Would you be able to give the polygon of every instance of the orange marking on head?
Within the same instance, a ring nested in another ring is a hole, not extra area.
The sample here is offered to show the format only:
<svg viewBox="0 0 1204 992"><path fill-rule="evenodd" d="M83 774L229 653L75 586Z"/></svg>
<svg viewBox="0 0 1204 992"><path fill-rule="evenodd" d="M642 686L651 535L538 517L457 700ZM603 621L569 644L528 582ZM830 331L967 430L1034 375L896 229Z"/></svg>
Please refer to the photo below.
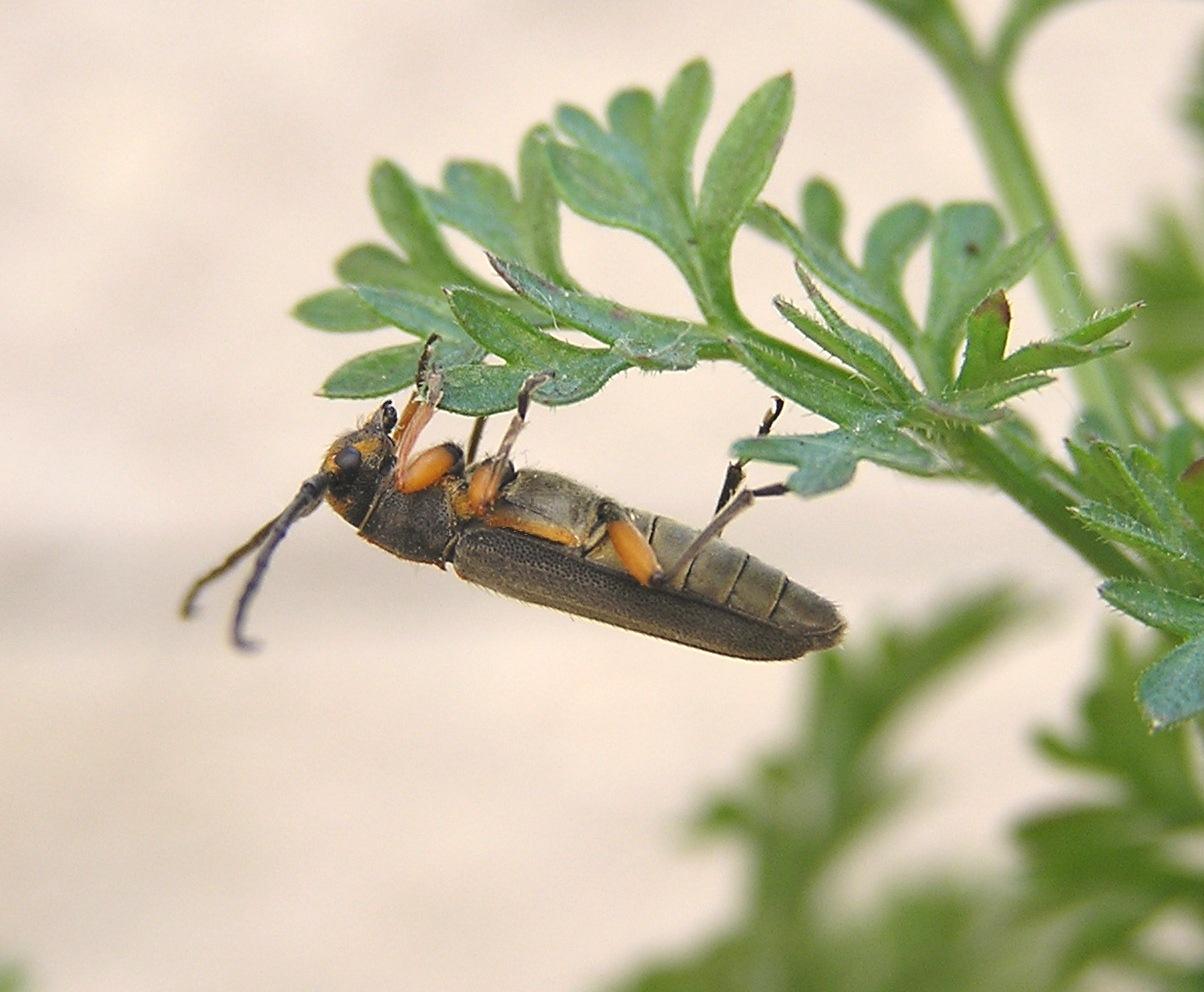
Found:
<svg viewBox="0 0 1204 992"><path fill-rule="evenodd" d="M569 546L579 546L581 542L578 536L568 528L556 523L504 508L492 510L484 519L487 526L506 529L532 535L559 544Z"/></svg>
<svg viewBox="0 0 1204 992"><path fill-rule="evenodd" d="M335 458L343 449L349 446L359 451L365 463L372 463L381 453L383 440L378 436L369 435L356 440L353 444L348 445L346 437L339 439L330 446L323 460L321 471L333 474L337 474Z"/></svg>
<svg viewBox="0 0 1204 992"><path fill-rule="evenodd" d="M457 451L448 445L441 445L425 451L413 458L408 465L397 470L394 482L395 488L402 493L413 493L429 488L450 472L455 465L458 458Z"/></svg>
<svg viewBox="0 0 1204 992"><path fill-rule="evenodd" d="M500 488L505 466L497 461L488 461L477 467L469 482L467 498L469 512L475 516L482 516L490 508L497 497Z"/></svg>
<svg viewBox="0 0 1204 992"><path fill-rule="evenodd" d="M636 581L645 586L649 585L653 578L658 577L662 574L662 569L653 549L647 539L629 519L623 518L610 521L606 524L607 535L625 569Z"/></svg>

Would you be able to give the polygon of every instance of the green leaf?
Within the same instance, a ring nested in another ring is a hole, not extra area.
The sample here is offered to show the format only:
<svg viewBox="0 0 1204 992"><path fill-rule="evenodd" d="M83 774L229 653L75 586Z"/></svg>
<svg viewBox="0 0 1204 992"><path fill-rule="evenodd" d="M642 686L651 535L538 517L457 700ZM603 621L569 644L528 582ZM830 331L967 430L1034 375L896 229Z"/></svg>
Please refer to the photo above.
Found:
<svg viewBox="0 0 1204 992"><path fill-rule="evenodd" d="M656 102L651 93L644 88L634 88L618 92L607 105L607 120L614 136L634 148L640 149L642 162L650 164L655 151Z"/></svg>
<svg viewBox="0 0 1204 992"><path fill-rule="evenodd" d="M694 212L693 161L699 136L712 100L712 85L710 69L704 60L696 60L683 67L668 88L660 109L657 124L658 139L654 149L655 172L660 176L666 191L676 204L676 208L683 217L692 217Z"/></svg>
<svg viewBox="0 0 1204 992"><path fill-rule="evenodd" d="M1042 229L1030 232L1010 246L1003 247L1003 224L994 208L985 204L950 204L937 213L932 244L932 271L925 329L930 377L937 376L937 384L947 384L956 350L960 343L967 318L992 292L1009 288L1027 273L1050 242L1048 232Z"/></svg>
<svg viewBox="0 0 1204 992"><path fill-rule="evenodd" d="M1037 342L1024 346L1006 358L995 374L1001 379L1013 378L1032 373L1073 366L1098 358L1127 347L1127 342L1110 343L1094 346L1083 346L1057 340Z"/></svg>
<svg viewBox="0 0 1204 992"><path fill-rule="evenodd" d="M337 288L309 296L299 302L293 310L293 316L308 326L321 330L337 332L352 332L376 329L386 326L386 321L376 312L361 301L355 293L348 289Z"/></svg>
<svg viewBox="0 0 1204 992"><path fill-rule="evenodd" d="M628 229L645 236L671 255L676 251L672 235L658 209L654 193L649 187L632 184L614 165L591 151L553 141L548 146L551 168L561 197L575 212L588 219L604 225Z"/></svg>
<svg viewBox="0 0 1204 992"><path fill-rule="evenodd" d="M338 399L360 399L391 395L407 389L414 384L419 359L425 346L424 340L400 345L387 347L362 354L343 364L328 377L318 391L317 395ZM482 350L460 333L459 339L436 341L432 349L432 363L441 370L461 366L474 367L483 355ZM517 394L517 385L509 400L511 407ZM450 405L444 403L445 408L464 413Z"/></svg>
<svg viewBox="0 0 1204 992"><path fill-rule="evenodd" d="M1204 568L1204 531L1177 496L1165 468L1154 454L1147 449L1137 446L1130 449L1127 460L1134 480L1151 512L1150 522L1178 544L1192 557L1197 567Z"/></svg>
<svg viewBox="0 0 1204 992"><path fill-rule="evenodd" d="M554 317L558 325L574 327L611 346L632 364L645 369L682 370L694 366L702 353L711 358L727 357L730 350L707 329L681 320L644 314L611 301L560 287L516 263L490 256L491 263L500 276L519 294Z"/></svg>
<svg viewBox="0 0 1204 992"><path fill-rule="evenodd" d="M744 365L773 390L840 425L852 427L874 421L889 413L889 409L876 399L863 383L824 361L766 335L747 333L729 338L729 343Z"/></svg>
<svg viewBox="0 0 1204 992"><path fill-rule="evenodd" d="M711 94L710 72L702 62L688 64L673 81L660 107L645 89L620 92L608 106L609 131L581 109L562 105L555 114L556 127L565 140L550 140L547 152L559 194L570 208L590 220L636 232L656 244L682 273L708 323L723 326L747 324L736 305L731 285L730 256L733 238L769 173L789 117L793 91L788 76L769 81L746 100L723 133L709 159L696 203L692 188L692 158Z"/></svg>
<svg viewBox="0 0 1204 992"><path fill-rule="evenodd" d="M797 274L809 296L825 321L822 326L781 297L774 298L774 305L785 318L806 336L848 366L858 372L897 402L908 404L917 398L918 394L905 373L888 349L876 339L846 323L821 294L802 269L798 266Z"/></svg>
<svg viewBox="0 0 1204 992"><path fill-rule="evenodd" d="M1068 344L1089 345L1101 339L1129 321L1145 306L1144 302L1138 301L1120 307L1102 310L1085 323L1061 336L1059 340Z"/></svg>
<svg viewBox="0 0 1204 992"><path fill-rule="evenodd" d="M1138 701L1147 720L1153 730L1160 730L1204 712L1204 637L1196 637L1174 649L1144 671L1138 683Z"/></svg>
<svg viewBox="0 0 1204 992"><path fill-rule="evenodd" d="M1085 446L1069 439L1065 444L1078 473L1079 484L1083 492L1098 502L1105 503L1130 515L1147 520L1152 519L1152 510L1127 465L1119 448L1106 442L1093 441Z"/></svg>
<svg viewBox="0 0 1204 992"><path fill-rule="evenodd" d="M932 211L925 205L916 201L905 201L885 211L873 222L867 235L862 268L865 278L882 296L884 309L892 319L912 333L916 328L903 295L902 283L905 267L928 232L932 221Z"/></svg>
<svg viewBox="0 0 1204 992"><path fill-rule="evenodd" d="M561 286L572 287L577 285L568 274L561 256L560 237L559 202L548 156L547 144L551 139L551 131L543 124L530 130L524 138L520 151L519 162L520 209L529 244L529 250L533 268Z"/></svg>
<svg viewBox="0 0 1204 992"><path fill-rule="evenodd" d="M1181 470L1175 486L1176 494L1190 515L1197 524L1204 526L1204 458L1197 458Z"/></svg>
<svg viewBox="0 0 1204 992"><path fill-rule="evenodd" d="M318 395L329 398L348 399L372 398L397 393L414 383L418 361L424 346L419 341L408 344L388 347L357 356L339 367L327 378L318 391Z"/></svg>
<svg viewBox="0 0 1204 992"><path fill-rule="evenodd" d="M823 180L814 179L804 187L801 199L804 227L801 231L772 206L761 203L748 216L754 227L787 246L804 265L835 292L882 324L899 341L908 347L919 331L903 296L902 279L905 268L928 229L932 215L928 208L918 202L905 202L888 209L875 220L866 239L864 268L859 269L847 258L842 243L844 209L834 188Z"/></svg>
<svg viewBox="0 0 1204 992"><path fill-rule="evenodd" d="M394 162L382 161L374 168L370 180L371 198L382 226L398 245L402 247L410 264L420 271L433 283L438 285L451 284L473 285L478 281L455 260L448 249L421 189Z"/></svg>
<svg viewBox="0 0 1204 992"><path fill-rule="evenodd" d="M490 251L504 256L532 262L524 234L523 216L509 179L503 171L495 166L477 162L453 161L445 167L443 175L444 190L427 189L424 194L435 217L439 222L456 228Z"/></svg>
<svg viewBox="0 0 1204 992"><path fill-rule="evenodd" d="M1099 588L1100 595L1111 605L1147 625L1178 636L1187 637L1204 634L1204 600L1140 580L1115 579L1104 582Z"/></svg>
<svg viewBox="0 0 1204 992"><path fill-rule="evenodd" d="M997 406L1026 392L1040 388L1055 381L1053 377L1042 374L1028 374L1004 381L993 383L974 389L968 389L953 394L951 400L947 401L946 409L960 410L962 415L978 422L988 422L993 418L989 417L984 421L976 415L980 413L998 413Z"/></svg>
<svg viewBox="0 0 1204 992"><path fill-rule="evenodd" d="M461 288L448 291L451 307L459 324L481 347L504 360L507 367L485 366L453 368L444 373L444 406L457 412L483 414L496 412L513 407L519 386L528 375L548 371L555 373L555 378L539 387L532 396L549 405L573 403L594 394L616 373L628 367L630 363L612 349L588 349L569 344L541 332L517 315L486 296L473 290Z"/></svg>
<svg viewBox="0 0 1204 992"><path fill-rule="evenodd" d="M1185 548L1167 539L1165 535L1126 514L1096 502L1088 502L1073 510L1085 523L1098 533L1109 539L1146 554L1178 564L1187 560L1188 554Z"/></svg>
<svg viewBox="0 0 1204 992"><path fill-rule="evenodd" d="M998 370L1002 362L1010 327L1011 318L1010 307L1003 291L996 291L986 298L971 314L967 323L967 340L961 369L956 380L958 390L965 390L980 387L999 377Z"/></svg>
<svg viewBox="0 0 1204 992"><path fill-rule="evenodd" d="M980 203L957 203L944 206L936 213L931 253L931 272L927 315L925 325L927 333L938 339L949 334L956 324L992 292L1005 287L993 286L973 300L968 308L965 303L968 285L977 285L979 274L1000 248L1004 233L1003 220L991 205Z"/></svg>
<svg viewBox="0 0 1204 992"><path fill-rule="evenodd" d="M790 120L793 104L793 81L787 73L765 83L742 104L722 134L708 161L699 193L695 227L703 268L711 288L725 310L737 314L731 287L730 256L735 235L749 207L755 202L771 171Z"/></svg>
<svg viewBox="0 0 1204 992"><path fill-rule="evenodd" d="M736 457L795 465L798 469L788 477L787 484L794 493L805 496L817 495L844 487L852 481L860 456L845 443L843 430L839 430L807 438L797 437L752 438L736 442L732 450Z"/></svg>
<svg viewBox="0 0 1204 992"><path fill-rule="evenodd" d="M941 473L942 462L933 452L911 437L884 423L853 430L843 428L823 434L798 436L766 436L742 439L733 445L732 452L735 457L797 466L797 470L786 480L790 488L801 495L815 495L842 487L851 481L858 462L863 459L914 475L931 476Z"/></svg>
<svg viewBox="0 0 1204 992"><path fill-rule="evenodd" d="M435 297L402 289L367 286L352 286L350 290L361 303L393 326L423 338L435 333L448 341L457 341L463 344L469 343L463 331L453 318L445 298Z"/></svg>
<svg viewBox="0 0 1204 992"><path fill-rule="evenodd" d="M415 272L413 268L393 252L382 246L368 243L355 246L347 251L337 260L335 268L336 274L343 283L414 289L420 286L429 289L429 283Z"/></svg>
<svg viewBox="0 0 1204 992"><path fill-rule="evenodd" d="M804 232L843 258L844 252L842 244L845 213L844 206L835 187L824 179L814 178L805 184L801 192L800 203Z"/></svg>

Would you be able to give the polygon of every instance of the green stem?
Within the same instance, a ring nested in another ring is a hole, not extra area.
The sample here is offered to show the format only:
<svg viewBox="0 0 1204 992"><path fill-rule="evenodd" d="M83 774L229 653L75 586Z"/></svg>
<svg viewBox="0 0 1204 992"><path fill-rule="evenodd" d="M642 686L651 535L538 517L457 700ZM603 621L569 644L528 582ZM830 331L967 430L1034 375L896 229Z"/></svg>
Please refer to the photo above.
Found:
<svg viewBox="0 0 1204 992"><path fill-rule="evenodd" d="M1144 573L1116 549L1093 534L1071 511L1075 501L1018 464L984 431L976 427L954 429L946 438L955 453L993 483L1078 553L1081 558L1108 578L1142 578Z"/></svg>

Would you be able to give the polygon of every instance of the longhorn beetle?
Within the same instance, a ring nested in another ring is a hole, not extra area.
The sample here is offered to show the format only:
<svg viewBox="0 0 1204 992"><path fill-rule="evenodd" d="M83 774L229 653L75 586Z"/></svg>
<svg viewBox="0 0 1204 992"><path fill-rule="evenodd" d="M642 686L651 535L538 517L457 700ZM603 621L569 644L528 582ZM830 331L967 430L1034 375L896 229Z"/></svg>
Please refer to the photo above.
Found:
<svg viewBox="0 0 1204 992"><path fill-rule="evenodd" d="M453 567L461 578L515 598L724 655L761 660L791 659L838 643L846 624L834 605L749 554L717 539L724 526L758 498L787 492L783 484L736 491L743 479L743 461L730 464L714 519L699 531L660 515L627 508L573 480L549 472L514 468L509 456L526 417L531 395L552 373L529 376L519 391L515 414L495 456L473 462L483 420L477 420L467 454L455 443L444 443L414 455L415 444L441 399L441 375L429 366L430 341L419 365L416 390L399 416L391 402L385 401L362 426L343 435L328 448L318 473L305 480L288 506L189 588L179 611L188 618L202 589L258 549L232 618L231 641L242 650L253 646L243 632L248 609L277 546L295 521L312 512L323 499L367 540L405 560ZM782 409L778 398L759 428L765 434Z"/></svg>

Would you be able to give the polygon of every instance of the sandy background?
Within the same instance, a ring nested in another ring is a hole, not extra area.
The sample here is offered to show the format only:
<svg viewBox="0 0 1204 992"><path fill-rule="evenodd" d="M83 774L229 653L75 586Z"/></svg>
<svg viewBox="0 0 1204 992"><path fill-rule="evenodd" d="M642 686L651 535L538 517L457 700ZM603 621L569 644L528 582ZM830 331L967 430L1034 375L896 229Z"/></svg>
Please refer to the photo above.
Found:
<svg viewBox="0 0 1204 992"><path fill-rule="evenodd" d="M563 99L597 110L620 84L663 85L682 61L705 54L716 69L716 108L702 147L752 87L788 67L798 81L798 110L769 193L789 203L799 178L825 172L845 191L855 234L886 203L912 194L938 201L988 195L987 182L938 79L893 28L852 0L752 4L562 3L86 3L4 4L0 64L0 261L4 290L0 400L8 474L0 498L0 954L26 962L39 990L432 988L442 990L580 989L716 927L733 904L741 867L728 850L684 850L681 822L704 786L722 783L786 727L797 700L797 669L738 663L515 604L372 550L327 512L306 521L283 548L251 623L268 648L247 659L223 643L233 584L214 589L191 627L173 618L182 586L286 502L330 438L366 409L310 396L330 368L383 339L323 337L286 316L295 299L330 284L329 262L352 242L380 237L363 187L372 160L388 154L428 182L451 155L512 164L521 133ZM947 590L1004 573L1023 574L1060 606L1060 621L1017 636L916 720L903 755L930 768L930 801L868 859L876 874L930 861L1003 864L1001 821L1055 788L1025 751L1024 734L1036 721L1066 719L1099 610L1085 569L1001 498L864 470L853 489L815 503L765 505L729 533L843 605L856 633L882 611L914 611ZM1170 119L1204 23L1199 3L1121 1L1070 7L1026 51L1019 84L1027 116L1090 279L1103 281L1116 240L1136 233L1150 204L1196 193L1189 143ZM701 522L714 500L728 441L754 426L767 392L733 367L704 367L684 377L623 376L587 405L534 415L518 459L572 473L631 503ZM667 262L634 239L566 220L569 265L589 287L637 305L691 312ZM747 236L739 244L741 301L764 326L778 326L767 300L794 285L785 259ZM1057 432L1073 404L1068 389L1052 387L1027 405ZM1018 327L1041 332L1032 298L1017 296ZM1000 1L966 3L979 29L993 23ZM447 417L432 433L461 436L466 426ZM796 409L784 430L820 426Z"/></svg>

